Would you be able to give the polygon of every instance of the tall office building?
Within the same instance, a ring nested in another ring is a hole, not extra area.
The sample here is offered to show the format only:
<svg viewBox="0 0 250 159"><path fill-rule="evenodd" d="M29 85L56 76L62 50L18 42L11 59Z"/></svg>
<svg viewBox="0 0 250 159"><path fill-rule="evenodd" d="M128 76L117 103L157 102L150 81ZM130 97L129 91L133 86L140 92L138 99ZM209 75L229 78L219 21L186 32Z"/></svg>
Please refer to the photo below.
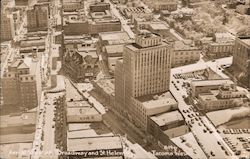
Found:
<svg viewBox="0 0 250 159"><path fill-rule="evenodd" d="M249 88L250 86L250 73L249 69L250 61L250 38L249 36L247 37L237 37L235 41L234 51L233 56L233 67L235 67L240 70L236 72L242 72L246 78L246 84Z"/></svg>
<svg viewBox="0 0 250 159"><path fill-rule="evenodd" d="M38 100L39 101L41 94L41 84L40 69L40 65L39 61L35 58L26 57L24 58L16 58L8 68L8 71L4 73L4 75L2 79L2 84L3 106L1 111L2 111L6 113L16 112L34 108L39 104Z"/></svg>
<svg viewBox="0 0 250 159"><path fill-rule="evenodd" d="M8 15L2 12L1 15L1 41L7 41L12 40L15 34L14 26L12 18L12 15Z"/></svg>
<svg viewBox="0 0 250 159"><path fill-rule="evenodd" d="M43 31L47 30L48 26L48 13L49 15L48 5L38 4L40 5L36 5L32 8L28 10L27 11L27 30L32 32L33 31Z"/></svg>
<svg viewBox="0 0 250 159"><path fill-rule="evenodd" d="M145 33L137 36L134 44L126 45L124 49L123 60L118 60L117 65L115 69L115 101L117 110L122 114L128 114L128 117L139 127L145 130L147 123L147 119L145 119L145 114L144 110L141 106L139 98L149 96L154 94L161 93L165 92L169 90L171 62L171 56L173 49L173 44L169 44L163 41L160 36L150 33Z"/></svg>

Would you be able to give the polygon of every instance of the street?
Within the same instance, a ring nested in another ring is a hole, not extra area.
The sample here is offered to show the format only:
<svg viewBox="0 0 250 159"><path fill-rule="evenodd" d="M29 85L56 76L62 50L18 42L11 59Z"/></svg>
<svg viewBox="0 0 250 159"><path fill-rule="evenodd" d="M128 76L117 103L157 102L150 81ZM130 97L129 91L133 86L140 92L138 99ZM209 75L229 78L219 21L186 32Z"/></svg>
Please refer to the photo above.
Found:
<svg viewBox="0 0 250 159"><path fill-rule="evenodd" d="M233 158L234 153L232 151L217 132L212 123L208 120L206 116L202 116L198 115L194 111L191 106L186 104L183 98L183 95L187 95L186 90L182 85L182 83L186 80L179 80L178 78L179 83L173 76L174 74L178 72L178 73L182 72L179 70L185 70L186 72L190 72L195 71L199 67L201 63L204 65L208 66L214 70L215 71L219 72L221 76L225 77L226 76L222 74L221 70L216 69L218 66L218 62L220 65L225 64L230 64L230 60L233 58L223 58L215 61L216 62L208 61L209 62L199 61L198 63L181 67L175 68L171 70L171 80L170 89L174 96L177 100L179 104L179 109L180 111L183 115L187 123L191 123L191 130L195 137L197 141L200 145L203 150L207 155L207 157L214 158ZM191 119L188 115L192 114L196 114ZM204 132L204 128L211 130L211 134L209 131ZM174 83L176 83L179 89L178 91L174 85ZM187 111L188 109L189 113L185 113L182 111ZM198 121L193 119L197 118L199 120ZM219 146L218 142L219 140L220 144ZM223 146L225 150L223 150L222 146ZM201 119L198 118L200 117ZM200 124L203 123L205 124Z"/></svg>
<svg viewBox="0 0 250 159"><path fill-rule="evenodd" d="M133 39L135 38L135 36L133 32L129 26L127 24L127 20L124 19L119 12L114 4L109 1L108 1L110 5L111 12L120 20L121 24L123 30L127 32L130 38Z"/></svg>
<svg viewBox="0 0 250 159"><path fill-rule="evenodd" d="M148 143L146 142L147 138L146 136L142 136L142 135L136 132L137 131L132 129L137 129L132 127L131 128L130 124L127 124L126 119L122 119L116 115L112 111L108 111L107 113L103 115L103 119L104 123L108 124L109 128L112 130L114 134L118 134L122 136L124 136L130 141L133 143L137 143L142 146L145 150L149 151L154 150L158 151L162 151L164 150L160 148L157 143Z"/></svg>

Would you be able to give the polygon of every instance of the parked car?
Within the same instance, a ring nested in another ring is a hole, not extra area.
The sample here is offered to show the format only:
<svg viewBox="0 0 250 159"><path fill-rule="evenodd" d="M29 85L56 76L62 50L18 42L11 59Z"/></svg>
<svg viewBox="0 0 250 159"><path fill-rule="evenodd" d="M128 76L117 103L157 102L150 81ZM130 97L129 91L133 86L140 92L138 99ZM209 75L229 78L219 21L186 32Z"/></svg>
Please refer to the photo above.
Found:
<svg viewBox="0 0 250 159"><path fill-rule="evenodd" d="M211 156L215 156L214 152L212 151L210 152Z"/></svg>

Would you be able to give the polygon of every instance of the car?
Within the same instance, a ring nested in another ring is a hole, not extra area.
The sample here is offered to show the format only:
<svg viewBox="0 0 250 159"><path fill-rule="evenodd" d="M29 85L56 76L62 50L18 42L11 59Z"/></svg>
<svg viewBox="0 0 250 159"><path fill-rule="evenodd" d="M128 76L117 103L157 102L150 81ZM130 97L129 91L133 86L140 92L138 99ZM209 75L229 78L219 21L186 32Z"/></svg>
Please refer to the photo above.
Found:
<svg viewBox="0 0 250 159"><path fill-rule="evenodd" d="M200 126L202 126L202 124L200 123L197 124Z"/></svg>
<svg viewBox="0 0 250 159"><path fill-rule="evenodd" d="M222 145L221 148L222 150L226 150L225 149Z"/></svg>
<svg viewBox="0 0 250 159"><path fill-rule="evenodd" d="M209 133L212 134L214 132L211 130L209 130Z"/></svg>
<svg viewBox="0 0 250 159"><path fill-rule="evenodd" d="M236 154L237 156L241 154L241 151L239 150L235 152L235 156Z"/></svg>
<svg viewBox="0 0 250 159"><path fill-rule="evenodd" d="M177 91L179 91L179 88L177 88Z"/></svg>
<svg viewBox="0 0 250 159"><path fill-rule="evenodd" d="M217 61L215 60L215 59L211 61L213 62Z"/></svg>
<svg viewBox="0 0 250 159"><path fill-rule="evenodd" d="M195 117L195 120L198 121L199 119Z"/></svg>
<svg viewBox="0 0 250 159"><path fill-rule="evenodd" d="M225 153L228 157L229 155L229 154L226 150Z"/></svg>
<svg viewBox="0 0 250 159"><path fill-rule="evenodd" d="M52 125L52 128L55 128L55 125Z"/></svg>
<svg viewBox="0 0 250 159"><path fill-rule="evenodd" d="M194 124L194 120L192 118L191 123Z"/></svg>
<svg viewBox="0 0 250 159"><path fill-rule="evenodd" d="M212 151L210 152L211 156L215 156L214 152Z"/></svg>
<svg viewBox="0 0 250 159"><path fill-rule="evenodd" d="M178 80L175 82L179 83L179 80Z"/></svg>
<svg viewBox="0 0 250 159"><path fill-rule="evenodd" d="M183 113L186 113L186 110L183 110Z"/></svg>
<svg viewBox="0 0 250 159"><path fill-rule="evenodd" d="M192 123L190 123L189 126L192 127L193 127Z"/></svg>
<svg viewBox="0 0 250 159"><path fill-rule="evenodd" d="M191 118L190 114L188 114L188 117Z"/></svg>
<svg viewBox="0 0 250 159"><path fill-rule="evenodd" d="M203 129L203 132L206 133L208 131L205 129Z"/></svg>

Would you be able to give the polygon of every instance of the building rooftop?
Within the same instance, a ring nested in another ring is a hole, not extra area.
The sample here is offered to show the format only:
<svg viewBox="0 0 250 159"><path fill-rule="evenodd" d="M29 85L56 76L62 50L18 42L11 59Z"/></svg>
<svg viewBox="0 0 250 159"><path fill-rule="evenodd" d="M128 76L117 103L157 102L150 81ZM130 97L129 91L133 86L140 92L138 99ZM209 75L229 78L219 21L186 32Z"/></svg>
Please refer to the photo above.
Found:
<svg viewBox="0 0 250 159"><path fill-rule="evenodd" d="M101 79L97 81L96 84L100 87L108 94L114 94L114 88L115 90L114 81L113 80L107 79Z"/></svg>
<svg viewBox="0 0 250 159"><path fill-rule="evenodd" d="M113 133L109 132L101 134L97 134L97 132L93 129L84 129L86 130L72 131L67 133L68 140L69 139L75 139L86 138L101 137L110 137L114 136Z"/></svg>
<svg viewBox="0 0 250 159"><path fill-rule="evenodd" d="M78 108L85 107L90 107L90 105L87 101L81 100L77 101L71 101L73 102L69 101L67 103L67 107L70 108L75 108L80 107Z"/></svg>
<svg viewBox="0 0 250 159"><path fill-rule="evenodd" d="M216 95L214 93L210 92L209 93L205 93L199 94L199 98L203 101L213 101L217 100Z"/></svg>
<svg viewBox="0 0 250 159"><path fill-rule="evenodd" d="M235 38L231 33L227 32L225 33L215 33L216 42L224 41L227 42L228 40L228 42L236 40L235 39Z"/></svg>
<svg viewBox="0 0 250 159"><path fill-rule="evenodd" d="M161 45L157 45L153 46L143 47L135 43L130 44L126 45L127 48L133 51L137 51L141 49L145 49L158 47L169 46L169 44L165 43L167 42L162 41Z"/></svg>
<svg viewBox="0 0 250 159"><path fill-rule="evenodd" d="M224 43L226 42L211 42L210 45L213 46L218 46L222 45L220 46L225 45L234 45L234 42L232 41L228 42Z"/></svg>
<svg viewBox="0 0 250 159"><path fill-rule="evenodd" d="M67 116L79 116L94 115L99 114L99 112L93 107L70 107L72 108L67 108Z"/></svg>
<svg viewBox="0 0 250 159"><path fill-rule="evenodd" d="M168 125L176 122L184 120L184 119L181 114L178 110L170 112L169 112L154 116L151 117L151 118L155 123L161 127L162 126Z"/></svg>
<svg viewBox="0 0 250 159"><path fill-rule="evenodd" d="M138 101L140 101L146 110L146 114L149 115L154 115L169 111L175 109L177 109L178 104L177 102L170 92L164 92L166 93L161 93L153 95L148 95L137 98Z"/></svg>
<svg viewBox="0 0 250 159"><path fill-rule="evenodd" d="M30 113L26 113L14 115L8 115L0 116L0 128L3 128L11 126L16 126L31 125L29 124L35 125L36 123L36 112L28 112Z"/></svg>
<svg viewBox="0 0 250 159"><path fill-rule="evenodd" d="M91 129L90 125L92 124L90 123L69 123L68 126L68 132L75 131L84 130Z"/></svg>
<svg viewBox="0 0 250 159"><path fill-rule="evenodd" d="M121 141L119 137L95 137L93 138L72 139L69 139L67 143L67 150L70 151L84 151L99 150L103 150L118 149L122 149Z"/></svg>
<svg viewBox="0 0 250 159"><path fill-rule="evenodd" d="M20 47L23 48L21 47L36 46L44 46L45 44L45 39L44 38L40 38L36 39L38 38L34 38L30 39L30 38L26 40L22 40L20 43Z"/></svg>
<svg viewBox="0 0 250 159"><path fill-rule="evenodd" d="M128 34L126 33L128 32L122 31L115 31L111 32L107 32L99 33L99 37L100 37L102 41L114 41L121 40L125 41L123 40L128 40L130 39Z"/></svg>
<svg viewBox="0 0 250 159"><path fill-rule="evenodd" d="M172 104L177 103L175 99L171 93L169 92L163 92L165 93L160 93L152 95L147 95L139 97L136 99L138 100L144 104L144 106L149 107L154 106L154 104L160 103L165 105L167 103ZM157 106L156 104L155 106Z"/></svg>
<svg viewBox="0 0 250 159"><path fill-rule="evenodd" d="M176 41L174 45L174 50L198 50L200 49L194 46L188 45L181 41Z"/></svg>
<svg viewBox="0 0 250 159"><path fill-rule="evenodd" d="M165 30L169 29L169 26L166 24L162 22L152 22L154 23L150 23L149 26L154 30Z"/></svg>
<svg viewBox="0 0 250 159"><path fill-rule="evenodd" d="M0 144L16 143L29 143L34 141L35 133L26 133L24 134L12 134L4 135L0 135Z"/></svg>
<svg viewBox="0 0 250 159"><path fill-rule="evenodd" d="M123 51L124 45L109 45L105 46L106 51L108 54L117 53L122 53Z"/></svg>
<svg viewBox="0 0 250 159"><path fill-rule="evenodd" d="M195 80L191 82L191 85L195 87L200 86L208 86L217 85L221 85L226 83L232 85L230 84L234 84L234 82L229 79L216 79L214 80Z"/></svg>
<svg viewBox="0 0 250 159"><path fill-rule="evenodd" d="M90 47L85 47L83 48L78 48L77 50L80 55L84 57L88 56L88 55L94 58L98 58L96 48Z"/></svg>

